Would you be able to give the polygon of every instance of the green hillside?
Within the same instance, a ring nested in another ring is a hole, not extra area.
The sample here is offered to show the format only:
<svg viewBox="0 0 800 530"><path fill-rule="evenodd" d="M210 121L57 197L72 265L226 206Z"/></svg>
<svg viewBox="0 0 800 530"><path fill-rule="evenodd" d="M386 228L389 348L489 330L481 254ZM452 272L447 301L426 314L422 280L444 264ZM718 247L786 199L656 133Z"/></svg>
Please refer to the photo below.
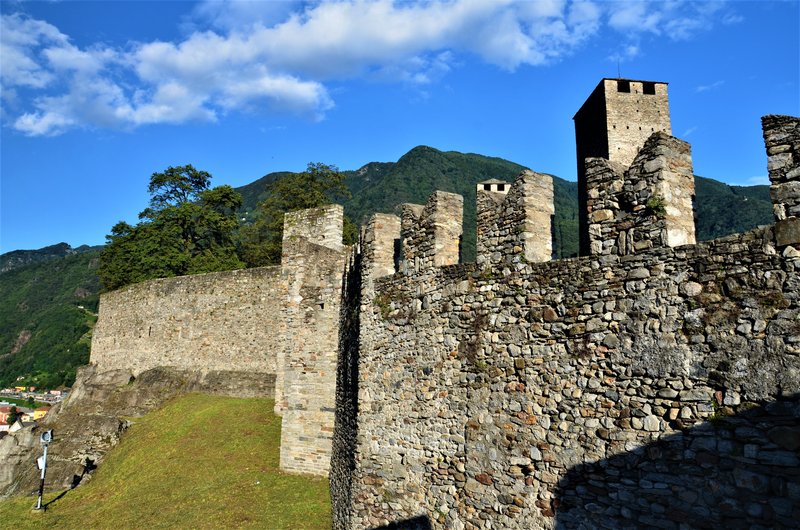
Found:
<svg viewBox="0 0 800 530"><path fill-rule="evenodd" d="M273 401L265 399L239 399L193 394L174 399L160 409L138 418L94 473L91 480L77 489L45 495L46 513L30 513L36 497L17 497L0 502L0 520L3 528L26 529L54 528L75 529L140 528L145 529L188 528L202 529L243 528L282 530L323 530L331 527L331 511L327 479L283 474L278 470L281 420L272 413Z"/></svg>
<svg viewBox="0 0 800 530"><path fill-rule="evenodd" d="M8 272L13 269L36 263L62 258L67 256L100 248L102 247L91 247L84 245L75 249L68 244L63 242L34 250L16 250L0 255L0 273Z"/></svg>
<svg viewBox="0 0 800 530"><path fill-rule="evenodd" d="M0 387L9 386L19 376L25 376L26 383L38 386L53 388L63 384L70 385L74 379L76 367L89 361L90 333L95 321L98 303L99 281L95 272L99 250L91 249L86 251L34 262L0 274Z"/></svg>
<svg viewBox="0 0 800 530"><path fill-rule="evenodd" d="M769 193L769 186L731 186L714 180L696 176L695 181L696 192L695 211L696 232L699 240L708 240L727 235L746 231L760 225L770 224L774 222L771 199Z"/></svg>
<svg viewBox="0 0 800 530"><path fill-rule="evenodd" d="M475 261L475 192L477 183L489 179L513 181L522 169L521 165L499 158L455 152L445 152L426 146L417 146L395 162L372 162L355 171L346 171L346 183L353 196L345 202L346 215L360 225L374 212L393 213L397 205L405 202L424 203L435 190L454 192L464 196L464 218L463 257L465 261ZM696 177L695 219L698 240L706 240L748 230L760 225L773 223L772 208L768 186L732 186L702 177ZM578 247L577 184L554 176L555 208L554 244L556 257L576 256ZM246 186L236 189L245 197L243 211L250 215L258 201L267 196L266 186L287 173L271 173Z"/></svg>

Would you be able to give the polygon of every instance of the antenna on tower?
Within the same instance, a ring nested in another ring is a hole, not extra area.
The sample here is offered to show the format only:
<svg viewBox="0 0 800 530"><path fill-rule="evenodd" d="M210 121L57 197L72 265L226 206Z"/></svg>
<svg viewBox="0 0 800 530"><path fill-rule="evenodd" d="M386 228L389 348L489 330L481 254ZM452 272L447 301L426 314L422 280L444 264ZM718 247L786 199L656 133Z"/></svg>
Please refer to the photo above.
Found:
<svg viewBox="0 0 800 530"><path fill-rule="evenodd" d="M619 56L617 59L618 73L618 79L621 79L620 62Z"/></svg>

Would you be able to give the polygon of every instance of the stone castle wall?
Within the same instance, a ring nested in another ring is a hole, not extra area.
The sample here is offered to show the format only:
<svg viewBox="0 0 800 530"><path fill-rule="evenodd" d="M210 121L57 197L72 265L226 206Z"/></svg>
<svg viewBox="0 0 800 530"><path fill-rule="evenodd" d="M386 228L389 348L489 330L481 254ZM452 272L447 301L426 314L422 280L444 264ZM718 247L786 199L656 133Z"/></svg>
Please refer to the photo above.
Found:
<svg viewBox="0 0 800 530"><path fill-rule="evenodd" d="M261 374L270 384L262 388L274 389L275 411L282 416L281 468L285 471L327 475L329 465L334 417L334 402L341 285L348 249L342 246L343 210L341 206L334 205L286 214L281 266L250 269L148 281L102 295L98 321L93 337L90 362L99 373L115 370L131 370L135 376L150 369L165 367L200 372L248 373L250 378Z"/></svg>
<svg viewBox="0 0 800 530"><path fill-rule="evenodd" d="M590 255L588 235L587 200L587 158L601 158L626 168L632 164L643 144L655 132L671 133L669 102L666 83L639 81L623 79L603 79L584 103L574 117L576 138L580 240L580 255Z"/></svg>
<svg viewBox="0 0 800 530"><path fill-rule="evenodd" d="M157 367L166 366L185 369L230 370L254 371L274 374L276 370L276 355L282 344L274 326L281 321L281 305L276 303L283 291L278 266L155 280L133 285L101 296L98 322L93 334L90 363L96 365L99 371L115 369L129 369L135 374Z"/></svg>
<svg viewBox="0 0 800 530"><path fill-rule="evenodd" d="M668 234L672 227L693 234L688 219L671 217L668 209L693 194L688 146L664 134L655 134L630 168L590 161L602 174L596 181L596 211L611 210L608 218L598 216L593 255L576 259L536 263L520 258L522 247L511 243L493 248L500 256L481 258L500 266L469 264L392 272L386 249L397 236L396 220L375 220L368 227L350 274L362 288L347 284L346 301L360 310L343 312L337 394L337 429L331 468L334 528L610 528L651 526L663 528L736 526L791 527L800 515L800 239L787 230L785 239L776 238L777 227L768 227L706 243L685 245ZM770 153L770 169L781 167L773 182L795 182L799 160L784 155L799 144L796 118L765 120L765 137ZM678 188L661 213L644 213L648 196L666 196L661 170L678 176L670 184ZM796 196L791 185L783 188L775 207L790 211ZM509 221L510 230L525 231L523 220L534 211Z"/></svg>
<svg viewBox="0 0 800 530"><path fill-rule="evenodd" d="M800 239L798 228L800 137L797 118L771 116L763 119L777 225L696 245L690 205L694 191L689 145L663 133L653 133L630 166L596 159L588 160L586 177L587 235L592 255L552 262L552 180L546 175L525 171L507 191L491 180L478 190L478 263L458 265L463 199L438 191L426 205L403 205L400 217L381 213L371 218L353 255L341 243L343 209L333 206L286 215L282 266L151 281L103 295L90 358L98 373L126 368L137 374L159 366L200 371L261 373L275 384L275 411L282 415L281 468L299 473L330 474L335 528L521 528L658 526L747 524L753 527L791 526L800 516Z"/></svg>
<svg viewBox="0 0 800 530"><path fill-rule="evenodd" d="M343 210L341 206L332 206L286 214L282 259L283 274L287 282L287 292L283 306L283 318L285 322L285 346L279 359L278 374L282 385L276 384L276 396L282 388L282 417L280 463L281 469L326 476L329 468L334 424L336 372L342 281L348 254L342 246ZM276 398L276 413L279 402ZM325 237L314 237L318 233Z"/></svg>

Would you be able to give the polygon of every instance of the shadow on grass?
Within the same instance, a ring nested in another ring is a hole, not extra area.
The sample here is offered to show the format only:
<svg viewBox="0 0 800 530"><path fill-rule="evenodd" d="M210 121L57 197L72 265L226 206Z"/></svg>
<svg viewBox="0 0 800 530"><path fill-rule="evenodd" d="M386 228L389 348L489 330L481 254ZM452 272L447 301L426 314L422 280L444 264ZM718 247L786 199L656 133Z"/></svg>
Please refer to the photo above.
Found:
<svg viewBox="0 0 800 530"><path fill-rule="evenodd" d="M83 469L80 475L74 475L69 489L63 491L53 499L43 504L43 509L46 510L51 505L63 498L67 493L78 486L83 480L85 476L89 474L97 468L95 461L87 457L85 460Z"/></svg>

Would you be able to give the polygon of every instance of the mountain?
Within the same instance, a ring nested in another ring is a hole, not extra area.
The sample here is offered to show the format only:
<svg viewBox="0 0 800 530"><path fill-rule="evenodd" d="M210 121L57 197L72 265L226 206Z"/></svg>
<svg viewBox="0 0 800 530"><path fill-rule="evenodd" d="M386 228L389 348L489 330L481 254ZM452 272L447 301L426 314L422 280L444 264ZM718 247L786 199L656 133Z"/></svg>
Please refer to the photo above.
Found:
<svg viewBox="0 0 800 530"><path fill-rule="evenodd" d="M54 245L38 251L19 251L2 255L14 254L15 259L31 259L27 265L20 264L0 274L0 387L6 387L15 381L17 376L25 375L25 384L53 388L63 384L70 385L74 379L76 367L88 362L91 330L96 320L100 284L96 272L99 248L85 248L72 250L67 246ZM52 247L60 247L61 255L57 255Z"/></svg>
<svg viewBox="0 0 800 530"><path fill-rule="evenodd" d="M345 204L345 211L357 224L361 224L374 212L393 212L398 204L407 202L423 204L434 191L439 190L461 194L464 198L464 230L462 251L465 262L475 260L476 187L479 182L493 178L511 182L525 168L521 165L499 158L488 157L476 154L464 154L456 152L443 152L427 146L418 146L401 157L396 163L390 164L369 163L358 170L347 173L346 182L353 196ZM569 211L556 213L569 216L573 210L577 211L577 192L574 203L564 196ZM558 249L564 248L562 240L557 242ZM567 182L556 178L563 185L569 187ZM567 244L567 252L572 250Z"/></svg>
<svg viewBox="0 0 800 530"><path fill-rule="evenodd" d="M743 232L760 225L770 224L774 222L772 204L768 185L748 186L731 186L721 182L706 178L695 176L696 193L695 206L695 221L698 240L708 240L734 233Z"/></svg>
<svg viewBox="0 0 800 530"><path fill-rule="evenodd" d="M489 179L512 181L524 167L504 159L451 151L445 152L426 146L418 146L409 151L396 162L371 162L354 171L345 171L346 183L353 196L344 203L346 213L356 224L361 224L374 212L393 213L398 204L408 202L424 204L430 194L436 190L458 193L464 196L464 220L463 255L465 262L475 259L475 196L477 183ZM724 183L698 176L696 182L695 217L698 240L708 240L773 222L772 206L768 186L730 186ZM558 258L576 255L578 246L577 183L554 176L555 208L555 253ZM246 217L251 216L258 201L267 196L267 186L287 173L271 173L237 190L243 193Z"/></svg>
<svg viewBox="0 0 800 530"><path fill-rule="evenodd" d="M95 322L100 284L95 272L100 247L80 247L73 249L66 242L36 250L19 250L0 255L0 387L7 386L19 375L25 375L30 384L52 386L73 381L75 367L88 361L91 328ZM360 224L373 212L393 213L397 204L405 202L424 203L433 191L440 190L458 193L464 196L464 220L463 257L466 262L475 259L475 196L477 182L489 179L513 181L524 166L499 158L450 151L445 152L426 146L417 146L395 162L371 162L356 170L344 172L346 184L352 195L345 203L345 211L351 219ZM774 222L768 186L733 186L696 176L695 214L698 240L706 240ZM577 183L554 177L555 199L555 251L557 257L574 256L577 251ZM243 196L242 218L251 219L258 203L266 197L268 185L290 173L279 172L269 174L237 189Z"/></svg>
<svg viewBox="0 0 800 530"><path fill-rule="evenodd" d="M35 250L17 250L5 253L0 256L0 274L34 263L42 262L65 257L71 255L103 247L92 247L84 245L74 249L67 243L60 243Z"/></svg>

